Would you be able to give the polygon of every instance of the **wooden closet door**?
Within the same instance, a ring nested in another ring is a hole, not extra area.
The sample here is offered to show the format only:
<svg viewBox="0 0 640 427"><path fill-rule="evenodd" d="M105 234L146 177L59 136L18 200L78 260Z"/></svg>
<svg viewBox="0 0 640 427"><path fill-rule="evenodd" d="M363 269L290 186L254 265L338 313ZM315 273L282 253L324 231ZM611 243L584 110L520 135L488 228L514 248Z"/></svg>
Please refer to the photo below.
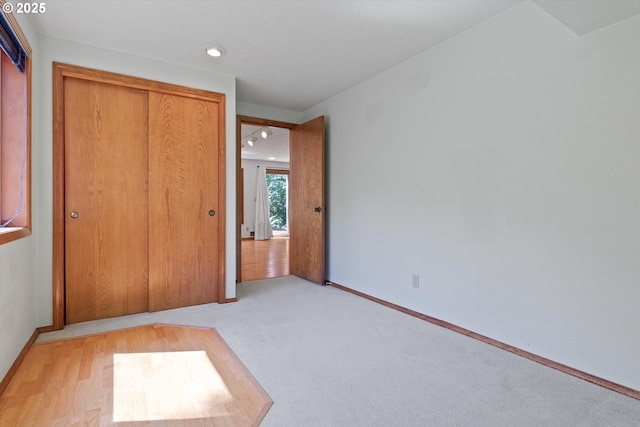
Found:
<svg viewBox="0 0 640 427"><path fill-rule="evenodd" d="M220 240L218 225L224 214L218 206L218 164L219 136L218 127L219 103L163 93L149 92L149 186L150 207L149 220L150 244L150 279L149 310L153 311L218 301L218 275L222 266L217 264Z"/></svg>
<svg viewBox="0 0 640 427"><path fill-rule="evenodd" d="M148 204L147 115L147 92L80 79L66 78L64 86L65 215L65 272L66 324L148 311Z"/></svg>

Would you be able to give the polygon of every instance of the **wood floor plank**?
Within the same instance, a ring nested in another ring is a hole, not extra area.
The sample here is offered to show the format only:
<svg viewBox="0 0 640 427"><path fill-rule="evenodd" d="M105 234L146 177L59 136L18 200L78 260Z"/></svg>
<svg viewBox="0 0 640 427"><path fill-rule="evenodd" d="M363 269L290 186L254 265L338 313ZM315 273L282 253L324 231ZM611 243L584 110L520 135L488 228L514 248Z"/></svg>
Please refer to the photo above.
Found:
<svg viewBox="0 0 640 427"><path fill-rule="evenodd" d="M154 324L145 326L33 345L0 399L0 426L109 426L113 425L140 426L258 426L273 402L214 329Z"/></svg>
<svg viewBox="0 0 640 427"><path fill-rule="evenodd" d="M249 281L284 276L289 274L289 237L276 237L264 241L249 239L242 240L242 281Z"/></svg>

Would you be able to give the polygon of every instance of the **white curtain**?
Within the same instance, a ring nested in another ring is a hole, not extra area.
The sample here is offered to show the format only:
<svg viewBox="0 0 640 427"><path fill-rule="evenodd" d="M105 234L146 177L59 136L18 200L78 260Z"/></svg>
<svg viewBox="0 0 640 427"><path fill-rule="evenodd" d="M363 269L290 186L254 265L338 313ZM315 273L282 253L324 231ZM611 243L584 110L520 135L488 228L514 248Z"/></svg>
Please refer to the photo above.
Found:
<svg viewBox="0 0 640 427"><path fill-rule="evenodd" d="M269 198L266 179L266 169L258 166L256 194L256 206L255 229L255 240L269 240L273 235L270 219L270 213Z"/></svg>

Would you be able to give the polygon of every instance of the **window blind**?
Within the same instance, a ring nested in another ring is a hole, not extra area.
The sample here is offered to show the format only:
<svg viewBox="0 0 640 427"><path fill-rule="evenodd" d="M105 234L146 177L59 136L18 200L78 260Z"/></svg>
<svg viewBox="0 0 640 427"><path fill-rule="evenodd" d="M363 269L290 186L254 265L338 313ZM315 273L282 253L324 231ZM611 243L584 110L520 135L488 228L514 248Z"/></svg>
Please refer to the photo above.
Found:
<svg viewBox="0 0 640 427"><path fill-rule="evenodd" d="M24 72L25 70L27 57L26 52L19 41L9 23L3 13L0 13L0 46L20 72Z"/></svg>

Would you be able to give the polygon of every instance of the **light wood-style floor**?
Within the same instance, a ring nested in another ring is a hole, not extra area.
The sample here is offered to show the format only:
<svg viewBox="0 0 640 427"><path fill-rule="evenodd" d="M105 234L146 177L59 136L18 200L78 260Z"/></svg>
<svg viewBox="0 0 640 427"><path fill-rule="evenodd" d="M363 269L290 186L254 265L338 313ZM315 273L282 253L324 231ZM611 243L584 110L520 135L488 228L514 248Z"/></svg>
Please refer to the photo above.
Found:
<svg viewBox="0 0 640 427"><path fill-rule="evenodd" d="M268 278L284 276L289 274L289 237L274 236L272 239L260 241L261 240L245 239L242 240L242 281L258 280Z"/></svg>
<svg viewBox="0 0 640 427"><path fill-rule="evenodd" d="M0 399L0 426L128 426L217 426L234 427L259 425L273 402L214 329L154 324L75 338L35 344L30 350Z"/></svg>

